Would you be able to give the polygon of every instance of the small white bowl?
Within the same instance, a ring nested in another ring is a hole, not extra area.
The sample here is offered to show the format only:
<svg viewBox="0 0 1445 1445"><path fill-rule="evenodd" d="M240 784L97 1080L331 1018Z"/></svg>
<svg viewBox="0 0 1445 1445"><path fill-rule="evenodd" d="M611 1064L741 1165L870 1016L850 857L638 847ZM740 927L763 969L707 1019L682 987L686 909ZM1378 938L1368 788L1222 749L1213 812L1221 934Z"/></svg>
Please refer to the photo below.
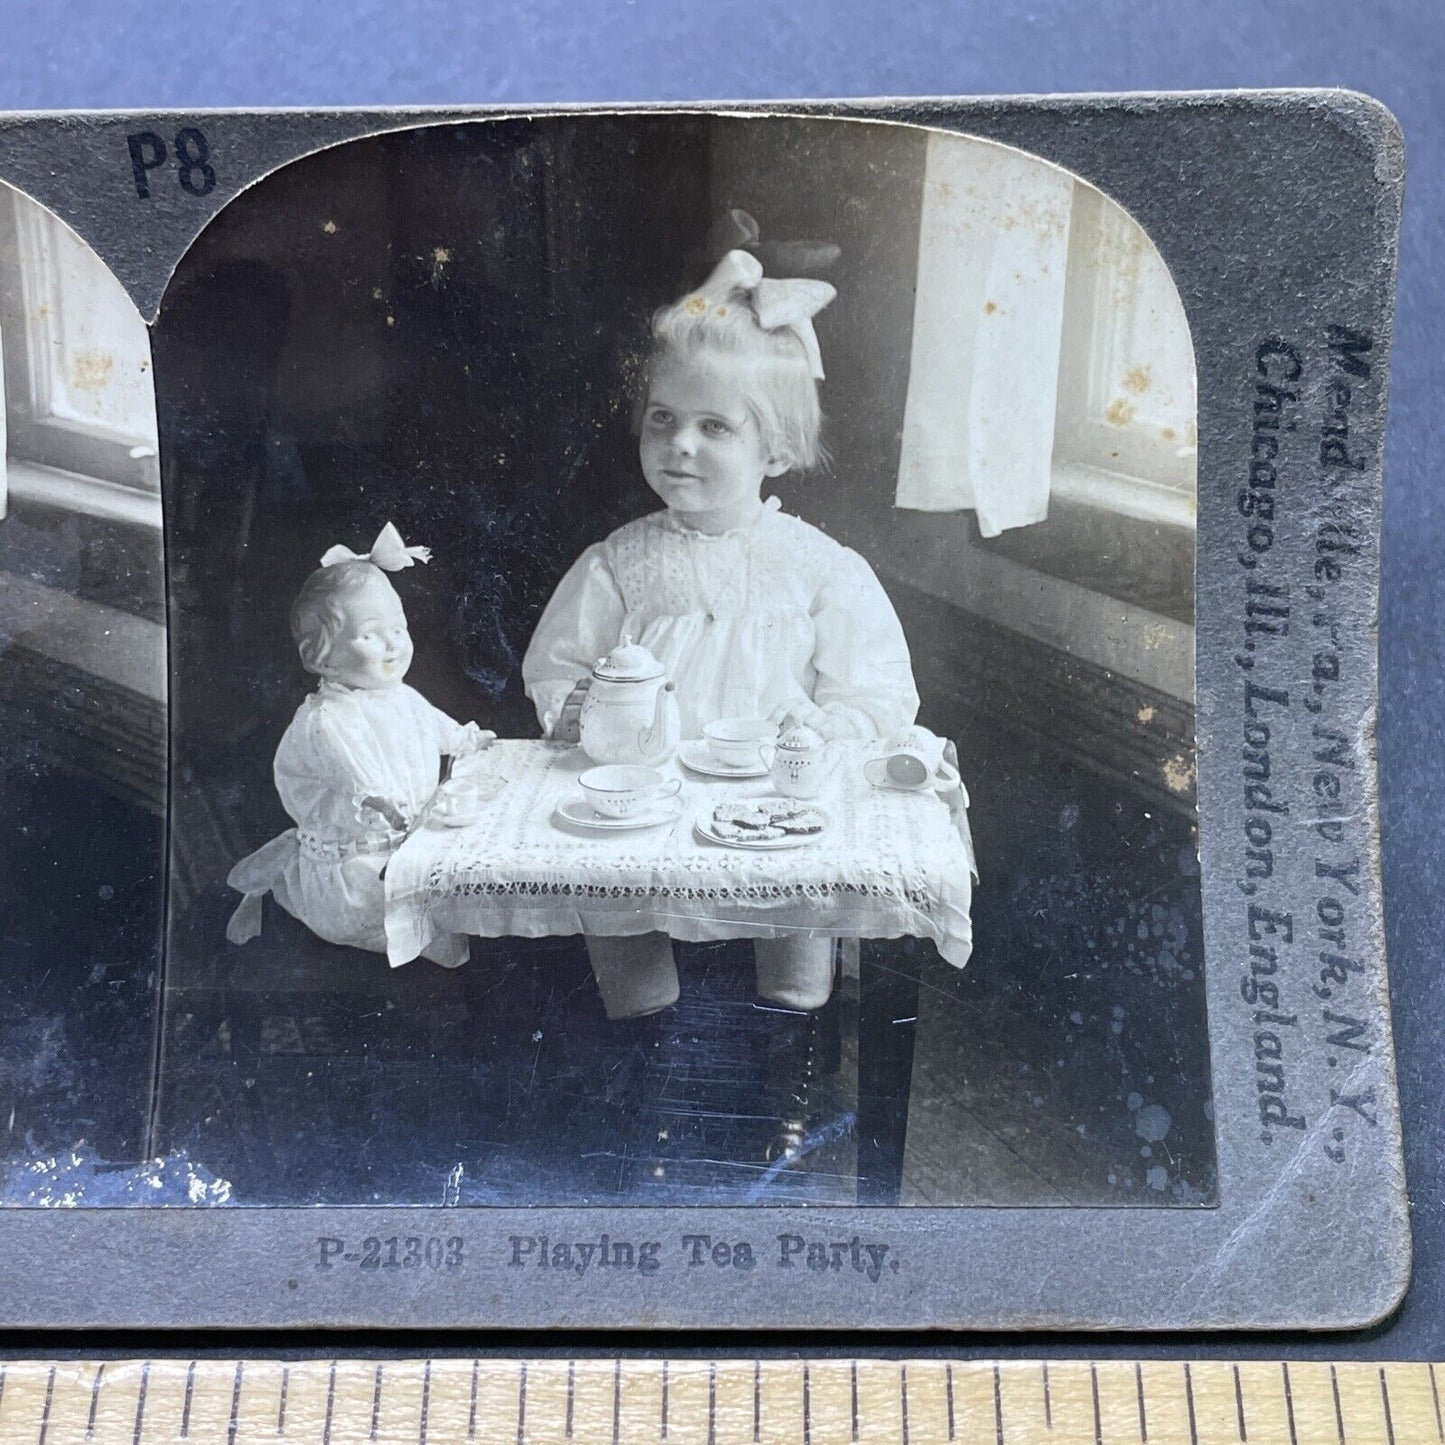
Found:
<svg viewBox="0 0 1445 1445"><path fill-rule="evenodd" d="M769 766L768 750L777 737L777 726L766 719L732 717L719 719L704 725L702 732L712 757L725 766L739 768Z"/></svg>
<svg viewBox="0 0 1445 1445"><path fill-rule="evenodd" d="M681 779L667 780L657 769L634 765L605 765L592 768L581 774L579 783L588 802L597 813L605 817L621 819L644 815L656 809L667 799L676 795L681 790Z"/></svg>

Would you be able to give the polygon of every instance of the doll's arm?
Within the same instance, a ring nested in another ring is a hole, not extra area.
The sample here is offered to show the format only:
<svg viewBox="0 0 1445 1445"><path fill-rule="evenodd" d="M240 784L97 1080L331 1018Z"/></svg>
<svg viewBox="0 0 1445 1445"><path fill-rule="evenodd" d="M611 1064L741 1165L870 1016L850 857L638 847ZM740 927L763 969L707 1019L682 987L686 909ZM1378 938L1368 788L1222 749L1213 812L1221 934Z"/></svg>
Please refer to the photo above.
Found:
<svg viewBox="0 0 1445 1445"><path fill-rule="evenodd" d="M562 579L542 615L523 660L522 673L528 696L533 700L545 734L556 737L574 720L595 659L612 649L620 639L626 609L622 594L600 544L586 550Z"/></svg>
<svg viewBox="0 0 1445 1445"><path fill-rule="evenodd" d="M342 812L370 830L385 826L403 831L409 821L398 800L387 798L380 780L386 776L383 760L375 756L375 741L368 731L353 726L353 719L333 709L313 708L299 716L283 738L275 758L274 776L282 804L299 827L315 826L318 819L336 816L336 804L339 800Z"/></svg>
<svg viewBox="0 0 1445 1445"><path fill-rule="evenodd" d="M462 758L489 748L496 740L496 733L483 729L476 722L459 723L442 710L424 702L434 730L438 752L443 756Z"/></svg>
<svg viewBox="0 0 1445 1445"><path fill-rule="evenodd" d="M865 738L886 736L913 723L919 704L906 638L891 602L869 565L856 553L845 549L819 594L813 613L815 628L813 714L799 708L799 721L808 722L828 738Z"/></svg>
<svg viewBox="0 0 1445 1445"><path fill-rule="evenodd" d="M360 800L360 808L376 813L395 830L404 831L408 825L408 820L396 805L377 795L369 795Z"/></svg>

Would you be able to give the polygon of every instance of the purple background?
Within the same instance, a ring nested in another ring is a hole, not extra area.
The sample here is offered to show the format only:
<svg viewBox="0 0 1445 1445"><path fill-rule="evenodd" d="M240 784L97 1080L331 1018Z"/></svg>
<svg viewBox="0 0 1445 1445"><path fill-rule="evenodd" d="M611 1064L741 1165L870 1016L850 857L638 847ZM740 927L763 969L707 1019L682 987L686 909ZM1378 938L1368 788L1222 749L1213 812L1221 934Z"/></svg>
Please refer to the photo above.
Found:
<svg viewBox="0 0 1445 1445"><path fill-rule="evenodd" d="M1436 0L1271 0L1270 4L1038 0L541 0L387 1L327 7L258 0L186 5L8 0L0 49L0 109L458 103L986 94L1337 85L1364 90L1387 102L1405 127L1409 165L1388 446L1383 559L1381 760L1389 946L1416 1237L1416 1282L1399 1316L1369 1336L1294 1342L1289 1354L1438 1358L1445 1352L1445 1222L1440 1111L1445 1066L1437 1023L1445 992L1436 952L1445 928L1445 771L1440 766L1445 700L1445 595L1437 571L1445 543L1445 494L1437 484L1442 429L1436 357L1442 328L1441 231L1445 216L1445 8ZM1283 1348L1275 1341L1221 1340L1215 1353L1272 1355ZM301 1343L270 1336L255 1347L269 1353ZM1149 1346L1149 1353L1179 1353L1178 1342ZM1037 1341L1010 1352L1038 1353ZM1142 1350L1135 1340L1110 1352Z"/></svg>

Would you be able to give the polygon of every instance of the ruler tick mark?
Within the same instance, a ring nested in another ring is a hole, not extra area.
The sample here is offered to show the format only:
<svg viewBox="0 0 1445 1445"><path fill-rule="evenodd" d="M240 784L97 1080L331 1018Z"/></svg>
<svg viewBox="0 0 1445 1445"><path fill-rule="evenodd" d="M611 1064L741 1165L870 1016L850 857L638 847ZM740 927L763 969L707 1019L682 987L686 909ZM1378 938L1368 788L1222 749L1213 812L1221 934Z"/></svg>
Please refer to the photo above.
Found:
<svg viewBox="0 0 1445 1445"><path fill-rule="evenodd" d="M1388 1445L1395 1445L1395 1436L1385 1370L1382 1366L1379 1371L1379 1380L1387 1434Z"/></svg>
<svg viewBox="0 0 1445 1445"><path fill-rule="evenodd" d="M191 1412L194 1393L194 1387L197 1362L193 1360L189 1363L187 1372L180 1432L181 1438L185 1439L189 1437Z"/></svg>
<svg viewBox="0 0 1445 1445"><path fill-rule="evenodd" d="M56 1373L56 1368L52 1364L48 1373L47 1384L39 1430L37 1445L45 1445L52 1406Z"/></svg>
<svg viewBox="0 0 1445 1445"><path fill-rule="evenodd" d="M1241 1442L1247 1442L1248 1438L1246 1422L1241 1378L1238 1364L1233 1364L1232 1370L1236 1404L1238 1437Z"/></svg>
<svg viewBox="0 0 1445 1445"><path fill-rule="evenodd" d="M94 1438L95 1427L97 1418L99 1397L104 1377L105 1363L101 1362L97 1368L92 1385L90 1404L85 1434L85 1439L90 1440Z"/></svg>
<svg viewBox="0 0 1445 1445"><path fill-rule="evenodd" d="M1186 1361L1183 1366L1188 1414L1189 1432L1191 1445L1198 1445L1198 1436L1195 1403L1192 1382L1192 1374L1190 1364Z"/></svg>
<svg viewBox="0 0 1445 1445"><path fill-rule="evenodd" d="M287 1403L289 1390L289 1367L283 1367L278 1409L276 1432L278 1436L284 1436L285 1432Z"/></svg>
<svg viewBox="0 0 1445 1445"><path fill-rule="evenodd" d="M753 1431L752 1438L755 1445L760 1441L761 1411L761 1362L755 1359L754 1366L753 1397ZM712 1429L712 1398L710 1385L710 1418L709 1445L712 1445L713 1438ZM715 1372L715 1366L711 1369Z"/></svg>
<svg viewBox="0 0 1445 1445"><path fill-rule="evenodd" d="M474 1358L471 1374L470 1397L467 1437L469 1439L476 1438L477 1414L480 1361Z"/></svg>
<svg viewBox="0 0 1445 1445"><path fill-rule="evenodd" d="M612 1420L612 1439L613 1445L620 1445L620 1407L621 1385L621 1358L614 1362L613 1387Z"/></svg>
<svg viewBox="0 0 1445 1445"><path fill-rule="evenodd" d="M1136 1360L1135 1365L1135 1379L1139 1425L1141 1440L1146 1445L1148 1441L1147 1415L1146 1411L1142 1373L1142 1363ZM1000 1438L999 1445L1004 1445Z"/></svg>
<svg viewBox="0 0 1445 1445"><path fill-rule="evenodd" d="M803 1424L803 1437L804 1445L811 1445L811 1387L809 1365L804 1361L802 1386Z"/></svg>
<svg viewBox="0 0 1445 1445"><path fill-rule="evenodd" d="M1345 1445L1345 1438L1338 1378L1335 1366L1330 1364L1330 1373L1337 1432L1338 1445Z"/></svg>
<svg viewBox="0 0 1445 1445"><path fill-rule="evenodd" d="M520 1369L518 1412L516 1440L518 1445L525 1445L526 1398L527 1390L527 1368L526 1363L522 1362Z"/></svg>
<svg viewBox="0 0 1445 1445"><path fill-rule="evenodd" d="M575 1361L569 1359L568 1366L566 1407L565 1434L567 1440L571 1440L574 1434L575 1412ZM666 1432L664 1423L663 1433L665 1437Z"/></svg>
<svg viewBox="0 0 1445 1445"><path fill-rule="evenodd" d="M716 1362L709 1362L708 1424L707 1440L709 1445L716 1445ZM760 1426L759 1414L760 1394L760 1365L755 1363L754 1424L754 1440L758 1440L758 1433Z"/></svg>
<svg viewBox="0 0 1445 1445"><path fill-rule="evenodd" d="M239 1410L244 1364L244 1360L238 1360L234 1372L231 1406L227 1435L228 1445L235 1445L239 1418Z"/></svg>
<svg viewBox="0 0 1445 1445"><path fill-rule="evenodd" d="M374 1369L374 1384L369 1439L374 1441L378 1438L380 1417L382 1387L383 1367L379 1362Z"/></svg>
<svg viewBox="0 0 1445 1445"><path fill-rule="evenodd" d="M1001 1399L1001 1366L996 1360L993 1365L993 1398L996 1434L996 1445L1005 1445Z"/></svg>
<svg viewBox="0 0 1445 1445"><path fill-rule="evenodd" d="M852 1360L850 1367L851 1434L851 1440L856 1443L859 1439L858 1371L857 1366L857 1360Z"/></svg>
<svg viewBox="0 0 1445 1445"><path fill-rule="evenodd" d="M1042 1381L1046 1429L1052 1430L1053 1426L1052 1417L1050 1380L1048 1361L1043 1361ZM951 1366L950 1368L950 1431L949 1438L953 1440L952 1416Z"/></svg>
<svg viewBox="0 0 1445 1445"><path fill-rule="evenodd" d="M330 1362L327 1399L323 1428L323 1445L330 1445L332 1425L334 1412L337 1366L337 1362L334 1360Z"/></svg>
<svg viewBox="0 0 1445 1445"><path fill-rule="evenodd" d="M141 1445L149 1380L150 1363L148 1360L143 1363L133 1431L133 1445Z"/></svg>
<svg viewBox="0 0 1445 1445"><path fill-rule="evenodd" d="M1104 1445L1103 1438L1097 1368L1096 1363L1090 1361L1090 1376L1093 1412L1094 1434L1095 1445Z"/></svg>
<svg viewBox="0 0 1445 1445"><path fill-rule="evenodd" d="M1287 1417L1291 1445L1298 1445L1296 1425L1292 1394L1292 1388L1287 1361L1282 1361L1281 1365L1284 1388Z"/></svg>
<svg viewBox="0 0 1445 1445"><path fill-rule="evenodd" d="M419 1431L419 1445L426 1445L428 1433L431 1375L431 1360L427 1359L424 1366L422 1398Z"/></svg>
<svg viewBox="0 0 1445 1445"><path fill-rule="evenodd" d="M909 1445L910 1437L910 1420L907 1369L906 1365L901 1365L900 1370L901 1419L901 1433L902 1445Z"/></svg>
<svg viewBox="0 0 1445 1445"><path fill-rule="evenodd" d="M1437 1428L1437 1439L1445 1443L1445 1422L1442 1422L1442 1416L1434 1363L1430 1362L1428 1369Z"/></svg>

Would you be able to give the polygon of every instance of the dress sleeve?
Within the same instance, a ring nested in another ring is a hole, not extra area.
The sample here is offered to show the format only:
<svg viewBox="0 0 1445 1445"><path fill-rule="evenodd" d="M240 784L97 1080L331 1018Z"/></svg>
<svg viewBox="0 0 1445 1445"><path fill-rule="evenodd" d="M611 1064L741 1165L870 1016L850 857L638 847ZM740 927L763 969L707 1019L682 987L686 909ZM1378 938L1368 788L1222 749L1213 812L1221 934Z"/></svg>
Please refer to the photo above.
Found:
<svg viewBox="0 0 1445 1445"><path fill-rule="evenodd" d="M376 824L376 819L362 809L363 799L385 793L385 762L375 756L375 745L343 710L323 705L306 704L283 736L274 761L274 778L283 807L300 827L316 826L338 801L343 814L363 823Z"/></svg>
<svg viewBox="0 0 1445 1445"><path fill-rule="evenodd" d="M480 749L493 735L487 733L475 722L459 723L443 711L423 699L422 705L430 722L439 755L458 757Z"/></svg>
<svg viewBox="0 0 1445 1445"><path fill-rule="evenodd" d="M582 554L558 584L535 630L521 666L526 691L536 707L544 732L550 732L564 701L578 681L587 675L596 661L619 642L626 611L624 599L602 544L593 545Z"/></svg>
<svg viewBox="0 0 1445 1445"><path fill-rule="evenodd" d="M827 736L838 738L885 737L914 723L919 704L906 638L890 600L867 561L850 549L841 549L836 565L831 567L813 607L815 632L813 701L820 713L813 723Z"/></svg>

